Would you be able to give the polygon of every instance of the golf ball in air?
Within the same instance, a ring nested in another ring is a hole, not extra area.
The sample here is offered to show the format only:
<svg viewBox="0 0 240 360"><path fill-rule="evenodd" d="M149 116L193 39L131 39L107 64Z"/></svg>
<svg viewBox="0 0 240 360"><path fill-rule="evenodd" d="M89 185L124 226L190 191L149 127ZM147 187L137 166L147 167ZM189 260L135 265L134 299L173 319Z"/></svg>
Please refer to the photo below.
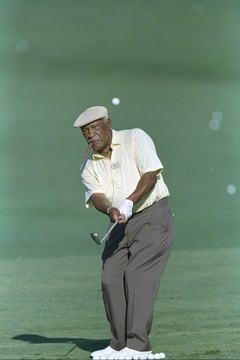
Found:
<svg viewBox="0 0 240 360"><path fill-rule="evenodd" d="M112 104L115 105L119 105L120 103L120 99L116 97L115 96L112 100Z"/></svg>

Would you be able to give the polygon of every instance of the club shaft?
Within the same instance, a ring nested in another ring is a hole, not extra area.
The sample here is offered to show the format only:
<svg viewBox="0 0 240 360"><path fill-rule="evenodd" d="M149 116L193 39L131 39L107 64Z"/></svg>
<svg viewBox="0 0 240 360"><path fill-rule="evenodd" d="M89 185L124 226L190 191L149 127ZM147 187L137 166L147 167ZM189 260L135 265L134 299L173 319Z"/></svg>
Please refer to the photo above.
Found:
<svg viewBox="0 0 240 360"><path fill-rule="evenodd" d="M100 241L101 244L107 239L111 232L119 222L118 220L117 222L115 222L112 226L107 232L104 236Z"/></svg>

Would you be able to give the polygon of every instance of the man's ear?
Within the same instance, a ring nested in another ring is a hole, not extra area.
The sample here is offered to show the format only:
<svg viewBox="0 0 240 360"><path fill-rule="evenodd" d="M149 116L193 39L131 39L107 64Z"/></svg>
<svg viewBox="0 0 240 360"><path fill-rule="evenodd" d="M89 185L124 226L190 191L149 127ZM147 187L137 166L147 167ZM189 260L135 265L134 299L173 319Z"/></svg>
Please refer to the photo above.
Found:
<svg viewBox="0 0 240 360"><path fill-rule="evenodd" d="M112 125L112 122L110 118L109 117L106 121L106 124L109 129L111 129Z"/></svg>

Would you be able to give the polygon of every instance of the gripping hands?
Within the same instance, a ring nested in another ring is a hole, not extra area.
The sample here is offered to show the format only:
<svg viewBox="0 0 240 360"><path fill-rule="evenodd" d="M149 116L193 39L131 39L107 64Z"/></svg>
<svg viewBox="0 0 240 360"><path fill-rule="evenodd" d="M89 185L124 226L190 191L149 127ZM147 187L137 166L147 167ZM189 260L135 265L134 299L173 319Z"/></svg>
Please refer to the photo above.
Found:
<svg viewBox="0 0 240 360"><path fill-rule="evenodd" d="M113 221L116 222L116 221L122 224L126 223L128 220L132 215L133 202L131 200L127 199L125 199L121 205L120 204L119 208L113 207L109 207L106 212Z"/></svg>
<svg viewBox="0 0 240 360"><path fill-rule="evenodd" d="M125 219L126 222L132 215L133 202L131 200L127 199L125 199L123 203L120 205L119 210L120 214L123 215L124 215Z"/></svg>

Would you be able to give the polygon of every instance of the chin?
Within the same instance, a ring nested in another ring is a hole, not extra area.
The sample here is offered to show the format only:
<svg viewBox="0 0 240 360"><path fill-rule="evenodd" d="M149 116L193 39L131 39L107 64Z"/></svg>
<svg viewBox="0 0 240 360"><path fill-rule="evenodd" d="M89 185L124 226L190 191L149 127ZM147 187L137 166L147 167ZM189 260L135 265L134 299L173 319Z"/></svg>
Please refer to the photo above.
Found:
<svg viewBox="0 0 240 360"><path fill-rule="evenodd" d="M93 150L99 153L101 153L102 149L98 146L93 146L93 148L92 146Z"/></svg>

